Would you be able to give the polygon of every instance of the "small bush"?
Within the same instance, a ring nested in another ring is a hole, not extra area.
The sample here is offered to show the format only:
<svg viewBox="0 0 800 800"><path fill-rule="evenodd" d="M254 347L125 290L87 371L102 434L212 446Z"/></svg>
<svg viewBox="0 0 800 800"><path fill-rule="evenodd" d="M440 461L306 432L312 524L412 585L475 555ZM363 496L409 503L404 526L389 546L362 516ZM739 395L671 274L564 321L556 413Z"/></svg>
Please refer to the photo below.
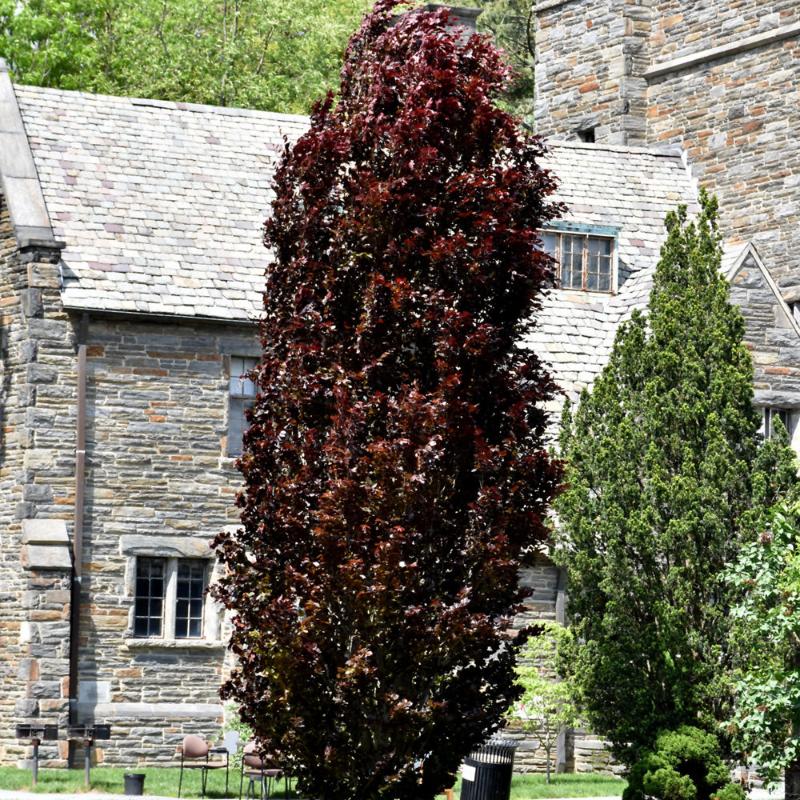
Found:
<svg viewBox="0 0 800 800"><path fill-rule="evenodd" d="M746 794L742 786L734 783L728 783L712 795L712 800L746 800Z"/></svg>
<svg viewBox="0 0 800 800"><path fill-rule="evenodd" d="M647 796L664 800L744 800L744 794L740 787L730 783L728 769L721 757L718 740L712 734L690 726L683 726L676 730L664 732L658 735L653 749L645 752L640 760L632 767L628 786L623 795L623 800L644 800Z"/></svg>

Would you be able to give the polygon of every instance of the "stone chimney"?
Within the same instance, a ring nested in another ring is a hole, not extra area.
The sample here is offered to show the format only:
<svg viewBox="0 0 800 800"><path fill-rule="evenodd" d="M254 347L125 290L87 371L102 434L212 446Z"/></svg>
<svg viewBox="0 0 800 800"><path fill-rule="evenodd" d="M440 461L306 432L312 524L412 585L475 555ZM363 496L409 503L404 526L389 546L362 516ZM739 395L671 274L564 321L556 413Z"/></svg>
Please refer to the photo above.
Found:
<svg viewBox="0 0 800 800"><path fill-rule="evenodd" d="M453 6L441 3L428 3L423 6L406 11L397 15L391 24L408 14L412 14L421 11L438 11L444 9L448 11L450 18L448 30L461 32L462 43L477 31L476 24L478 16L482 13L482 9L469 7Z"/></svg>
<svg viewBox="0 0 800 800"><path fill-rule="evenodd" d="M449 12L451 19L455 18L449 27L454 29L459 28L463 28L468 36L476 32L476 25L478 16L482 13L482 9L470 7L452 6L447 4L429 3L422 8L427 11L436 11L444 8Z"/></svg>

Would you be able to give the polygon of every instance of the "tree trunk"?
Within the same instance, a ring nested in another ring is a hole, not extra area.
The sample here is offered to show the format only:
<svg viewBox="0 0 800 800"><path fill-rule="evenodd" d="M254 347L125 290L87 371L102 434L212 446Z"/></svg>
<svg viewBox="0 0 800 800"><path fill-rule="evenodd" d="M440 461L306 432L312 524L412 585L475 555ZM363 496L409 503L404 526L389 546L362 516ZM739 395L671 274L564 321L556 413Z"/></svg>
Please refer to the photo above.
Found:
<svg viewBox="0 0 800 800"><path fill-rule="evenodd" d="M785 771L785 800L800 800L800 759L793 762Z"/></svg>

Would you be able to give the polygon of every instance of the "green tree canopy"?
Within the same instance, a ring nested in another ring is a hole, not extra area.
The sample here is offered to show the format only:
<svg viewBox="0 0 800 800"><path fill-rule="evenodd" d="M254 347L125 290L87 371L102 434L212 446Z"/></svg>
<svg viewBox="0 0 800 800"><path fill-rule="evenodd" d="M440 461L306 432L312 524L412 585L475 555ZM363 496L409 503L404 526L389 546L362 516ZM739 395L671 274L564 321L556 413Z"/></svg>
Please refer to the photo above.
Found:
<svg viewBox="0 0 800 800"><path fill-rule="evenodd" d="M513 71L513 76L505 92L503 103L506 108L527 124L533 125L534 106L535 0L475 0L475 4L483 10L477 22L479 31L491 34L497 45L505 52L507 60Z"/></svg>
<svg viewBox="0 0 800 800"><path fill-rule="evenodd" d="M617 753L628 763L662 731L688 723L709 727L724 716L728 700L728 593L718 575L754 530L755 521L781 489L773 475L792 482L791 453L785 445L761 447L753 395L751 360L743 341L744 325L740 311L730 304L727 284L720 272L721 253L716 200L703 194L698 220L689 223L685 206L667 216L667 232L646 314L636 313L620 327L609 362L590 392L585 392L574 415L566 409L561 452L567 463L566 489L560 500L559 557L569 570L570 613L579 645L574 652L575 679L590 722L611 741Z"/></svg>
<svg viewBox="0 0 800 800"><path fill-rule="evenodd" d="M307 113L314 101L336 84L347 39L370 4L369 0L294 0L290 3L273 0L85 0L0 0L0 55L7 60L18 82L69 89L288 112Z"/></svg>
<svg viewBox="0 0 800 800"><path fill-rule="evenodd" d="M578 713L574 701L574 691L569 681L557 680L559 652L567 647L572 638L571 630L553 621L544 621L537 632L529 637L520 652L517 667L518 682L523 690L523 694L507 713L509 719L518 721L523 730L538 742L540 748L545 751L546 763L546 781L550 783L553 755L559 734L578 724Z"/></svg>

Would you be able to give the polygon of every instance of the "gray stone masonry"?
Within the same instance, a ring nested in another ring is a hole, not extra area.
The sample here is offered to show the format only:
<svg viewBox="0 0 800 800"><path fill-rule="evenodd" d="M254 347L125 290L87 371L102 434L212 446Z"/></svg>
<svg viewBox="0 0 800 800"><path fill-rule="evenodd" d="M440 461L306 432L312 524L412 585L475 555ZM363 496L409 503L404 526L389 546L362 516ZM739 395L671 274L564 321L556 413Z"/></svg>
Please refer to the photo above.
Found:
<svg viewBox="0 0 800 800"><path fill-rule="evenodd" d="M226 452L229 356L253 356L259 352L254 325L153 320L142 322L111 318L88 320L87 465L77 713L86 721L112 722L112 741L97 748L97 758L112 763L162 763L174 760L175 747L187 731L216 736L223 715L218 692L227 665L217 610L207 601L205 639L195 642L134 640L132 633L135 556L143 554L212 558L207 542L222 528L237 521L233 500L240 478ZM2 386L5 414L0 445L0 486L6 499L0 511L0 763L24 760L30 752L14 738L14 724L31 718L66 725L69 693L68 667L71 565L69 546L75 497L76 349L77 315L71 319L60 304L57 247L18 247L4 205L0 209L0 308L2 327ZM62 763L68 752L64 743L41 746L46 763Z"/></svg>
<svg viewBox="0 0 800 800"><path fill-rule="evenodd" d="M59 247L52 242L19 247L10 223L7 207L0 196L0 381L4 418L0 439L0 491L5 500L0 506L0 763L26 757L26 747L14 739L14 724L34 719L65 724L68 710L68 660L71 568L66 532L73 505L72 455L66 443L74 440L74 341L72 324L61 308L58 275ZM45 763L63 763L64 747L47 743L40 750Z"/></svg>
<svg viewBox="0 0 800 800"><path fill-rule="evenodd" d="M654 144L678 144L685 150L695 178L719 197L723 229L730 241L755 241L769 270L783 289L800 286L800 140L796 135L800 121L800 33L793 38L652 79L648 88L647 137ZM771 4L762 3L765 15ZM794 14L800 13L796 3Z"/></svg>
<svg viewBox="0 0 800 800"><path fill-rule="evenodd" d="M534 565L522 571L521 584L532 591L525 603L525 611L515 619L514 627L518 629L541 620L564 622L566 584L557 567L546 556L540 555ZM612 759L604 742L590 732L582 729L568 730L560 753L566 772L596 772L604 774L619 774L621 766ZM522 772L544 772L546 768L546 754L535 737L525 733L518 724L512 722L502 733L518 743L515 755L515 770ZM551 764L555 770L556 752L553 752Z"/></svg>
<svg viewBox="0 0 800 800"><path fill-rule="evenodd" d="M741 307L746 327L746 340L754 365L754 390L757 404L776 407L800 409L800 348L798 344L797 325L787 315L785 307L777 301L767 273L759 262L757 252L748 249L741 260L741 264L731 278L731 299ZM800 449L800 431L796 431L794 443L796 449Z"/></svg>
<svg viewBox="0 0 800 800"><path fill-rule="evenodd" d="M227 451L228 375L230 356L252 356L260 352L254 327L171 321L134 321L110 319L91 319L88 336L86 537L84 551L84 580L81 610L80 712L83 718L112 722L112 741L98 745L98 758L109 763L162 763L173 759L176 746L186 732L218 733L222 712L218 692L225 668L225 650L218 627L212 636L210 616L206 615L206 638L198 642L133 639L132 630L135 554L212 557L207 542L225 526L238 521L233 498L241 482Z"/></svg>
<svg viewBox="0 0 800 800"><path fill-rule="evenodd" d="M794 0L669 0L660 3L655 0L570 0L538 4L536 114L538 132L554 139L576 139L578 129L594 126L597 142L676 146L685 150L694 178L720 198L723 231L732 242L755 241L768 267L788 298L800 292L800 141L796 134L800 123L800 5Z"/></svg>

